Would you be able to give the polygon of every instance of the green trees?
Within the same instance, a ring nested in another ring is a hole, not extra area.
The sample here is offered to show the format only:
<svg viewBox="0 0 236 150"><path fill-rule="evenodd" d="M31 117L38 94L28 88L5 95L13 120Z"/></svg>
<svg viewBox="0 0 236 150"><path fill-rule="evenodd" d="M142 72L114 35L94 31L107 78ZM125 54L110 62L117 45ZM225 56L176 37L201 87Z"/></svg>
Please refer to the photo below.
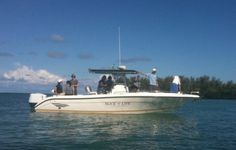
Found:
<svg viewBox="0 0 236 150"><path fill-rule="evenodd" d="M236 83L232 82L234 81L229 81L225 83L220 80L221 79L216 79L215 77L203 76L196 78L190 77L190 78L182 76L181 77L181 88L184 93L189 93L192 91L199 91L202 98L215 99L236 99ZM171 80L172 82L172 77L168 77L161 79L163 78L158 79L159 84L161 89L168 91L170 86Z"/></svg>
<svg viewBox="0 0 236 150"><path fill-rule="evenodd" d="M211 99L236 99L236 83L235 83L232 81L224 82L214 77L210 77L205 75L205 76L198 77L196 78L192 77L188 77L180 76L181 82L181 89L183 93L190 93L193 91L199 91L202 98ZM169 91L170 89L170 85L173 79L173 77L172 76L168 76L164 78L158 78L158 80L159 86L161 91ZM141 85L141 90L143 91L147 91L148 89L148 79L144 78L142 78L140 79Z"/></svg>

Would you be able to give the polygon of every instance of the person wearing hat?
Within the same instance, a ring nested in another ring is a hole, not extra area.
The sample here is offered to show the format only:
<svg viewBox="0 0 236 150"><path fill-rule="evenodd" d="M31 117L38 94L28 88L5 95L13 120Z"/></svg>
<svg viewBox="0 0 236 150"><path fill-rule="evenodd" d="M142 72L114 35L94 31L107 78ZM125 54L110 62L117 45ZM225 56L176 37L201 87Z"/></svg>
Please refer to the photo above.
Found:
<svg viewBox="0 0 236 150"><path fill-rule="evenodd" d="M147 74L149 81L149 90L152 92L154 92L158 90L157 75L156 76L157 69L155 68L153 68L151 73L149 73Z"/></svg>
<svg viewBox="0 0 236 150"><path fill-rule="evenodd" d="M60 78L57 82L57 84L54 91L55 93L55 94L59 95L63 94L63 85L62 87L63 80L61 79Z"/></svg>
<svg viewBox="0 0 236 150"><path fill-rule="evenodd" d="M70 79L71 86L73 89L73 95L77 95L78 81L74 73L73 75L72 73L71 77L71 81Z"/></svg>

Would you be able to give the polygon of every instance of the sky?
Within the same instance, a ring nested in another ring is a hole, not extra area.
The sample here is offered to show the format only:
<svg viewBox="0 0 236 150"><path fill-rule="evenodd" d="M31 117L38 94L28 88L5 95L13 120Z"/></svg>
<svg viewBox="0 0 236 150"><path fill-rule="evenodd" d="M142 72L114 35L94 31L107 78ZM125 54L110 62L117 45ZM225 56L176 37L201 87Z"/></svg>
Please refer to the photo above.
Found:
<svg viewBox="0 0 236 150"><path fill-rule="evenodd" d="M119 60L119 56L118 27L120 29L121 63L129 69L134 69L149 73L154 66L158 69L157 75L162 78L167 76L178 75L182 75L188 77L199 77L205 75L219 79L225 82L230 81L236 81L236 0L68 0L0 0L0 92L25 92L50 91L60 77L65 80L70 79L71 74L75 73L81 85L89 84L94 84L98 77L88 73L88 68L110 68L114 66L118 66ZM83 90L82 85L79 90Z"/></svg>

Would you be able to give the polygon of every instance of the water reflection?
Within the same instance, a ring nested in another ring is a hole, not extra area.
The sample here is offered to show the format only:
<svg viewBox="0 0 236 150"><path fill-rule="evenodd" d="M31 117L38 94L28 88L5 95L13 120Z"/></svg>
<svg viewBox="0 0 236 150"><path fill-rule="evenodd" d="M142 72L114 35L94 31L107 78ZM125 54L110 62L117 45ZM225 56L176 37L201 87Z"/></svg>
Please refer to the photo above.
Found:
<svg viewBox="0 0 236 150"><path fill-rule="evenodd" d="M128 140L129 145L138 146L138 147L143 146L143 149L149 143L155 149L161 147L161 141L164 141L168 139L175 140L180 137L189 138L193 137L198 132L192 132L195 127L194 122L190 121L190 122L179 116L178 115L165 113L161 114L156 113L152 114L136 115L91 115L79 114L57 113L34 113L30 114L31 121L30 126L31 132L39 138L51 139L51 142L63 142L68 141L66 142L82 143L88 145L102 143L109 143L109 145L113 143L120 142L124 144L118 145L120 144L113 145L114 146L119 149L121 145L127 144ZM142 143L142 141L146 141L146 143ZM137 144L136 141L140 141Z"/></svg>

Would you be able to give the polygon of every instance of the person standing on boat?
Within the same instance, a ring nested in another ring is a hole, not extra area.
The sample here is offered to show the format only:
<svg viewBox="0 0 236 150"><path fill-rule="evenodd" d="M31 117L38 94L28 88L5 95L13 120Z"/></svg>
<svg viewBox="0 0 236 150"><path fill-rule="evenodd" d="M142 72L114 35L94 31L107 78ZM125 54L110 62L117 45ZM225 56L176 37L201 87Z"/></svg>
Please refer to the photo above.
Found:
<svg viewBox="0 0 236 150"><path fill-rule="evenodd" d="M74 73L73 75L72 73L70 82L73 89L73 95L77 95L77 91L78 85L79 84L77 79Z"/></svg>
<svg viewBox="0 0 236 150"><path fill-rule="evenodd" d="M175 93L181 93L181 82L179 76L175 76L174 75L173 80L170 87L170 92Z"/></svg>
<svg viewBox="0 0 236 150"><path fill-rule="evenodd" d="M149 80L149 90L152 92L154 92L158 90L158 85L156 71L157 73L157 69L155 68L153 68L151 73L148 73L147 76Z"/></svg>
<svg viewBox="0 0 236 150"><path fill-rule="evenodd" d="M65 91L65 95L73 95L74 94L74 90L72 86L71 87L71 82L69 81L67 81L65 86L65 90L63 91Z"/></svg>

